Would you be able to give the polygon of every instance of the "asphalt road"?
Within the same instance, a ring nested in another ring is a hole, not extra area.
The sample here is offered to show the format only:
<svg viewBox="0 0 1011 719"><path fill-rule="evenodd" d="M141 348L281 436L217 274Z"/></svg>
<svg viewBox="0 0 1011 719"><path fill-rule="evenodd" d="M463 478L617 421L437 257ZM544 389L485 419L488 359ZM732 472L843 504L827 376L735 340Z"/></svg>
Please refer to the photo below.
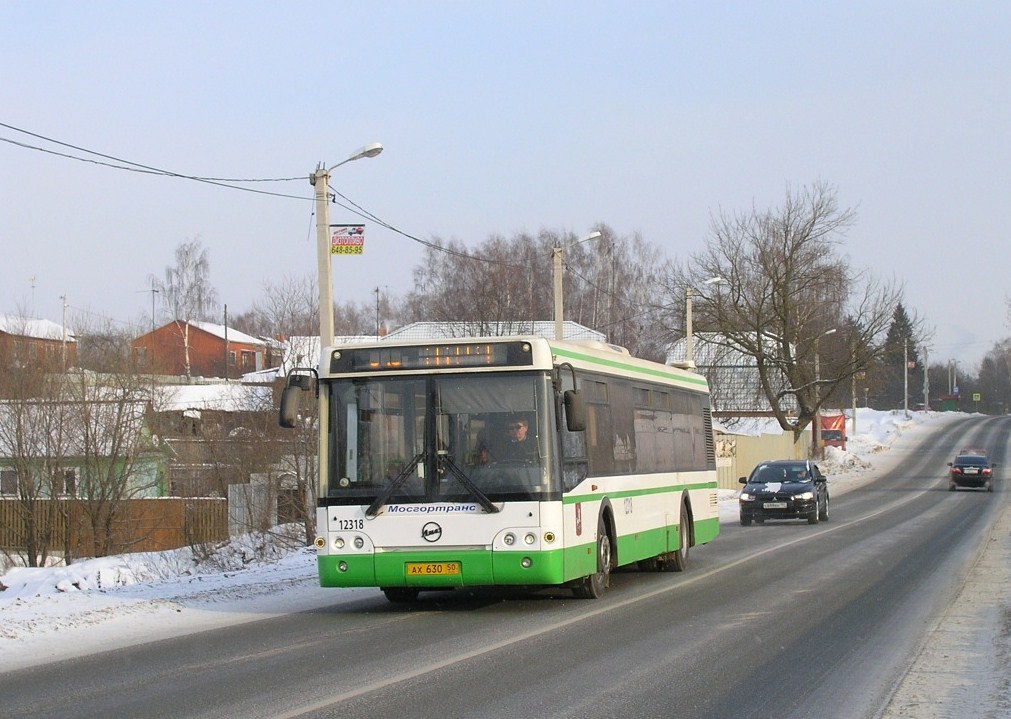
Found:
<svg viewBox="0 0 1011 719"><path fill-rule="evenodd" d="M426 594L414 607L390 606L379 593L357 602L129 648L0 675L0 716L85 717L412 717L713 717L878 717L921 647L927 631L948 608L978 554L1000 507L1009 500L1002 480L994 492L947 492L946 463L960 446L987 446L1001 466L1005 464L1011 418L975 418L947 425L909 452L898 468L834 499L828 524L772 523L747 528L727 524L717 541L692 553L690 571L682 574L618 573L602 601L576 600L563 591Z"/></svg>

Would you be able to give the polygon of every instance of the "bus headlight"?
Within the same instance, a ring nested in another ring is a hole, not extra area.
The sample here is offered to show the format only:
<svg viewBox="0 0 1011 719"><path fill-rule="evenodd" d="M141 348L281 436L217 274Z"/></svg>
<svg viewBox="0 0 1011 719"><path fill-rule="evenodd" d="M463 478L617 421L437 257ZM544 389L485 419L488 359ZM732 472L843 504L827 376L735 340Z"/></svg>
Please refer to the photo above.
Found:
<svg viewBox="0 0 1011 719"><path fill-rule="evenodd" d="M552 543L555 539L555 534L550 531L544 533L544 541L547 543Z"/></svg>
<svg viewBox="0 0 1011 719"><path fill-rule="evenodd" d="M528 533L524 535L524 542L528 545L533 545L536 541L536 536L532 533Z"/></svg>
<svg viewBox="0 0 1011 719"><path fill-rule="evenodd" d="M353 541L354 547L357 549L362 549L364 545L364 539L360 536L356 536Z"/></svg>
<svg viewBox="0 0 1011 719"><path fill-rule="evenodd" d="M317 549L323 549L326 543L324 537L315 537L314 544Z"/></svg>
<svg viewBox="0 0 1011 719"><path fill-rule="evenodd" d="M516 539L515 535L510 532L504 535L503 539L504 545L511 546L515 543Z"/></svg>
<svg viewBox="0 0 1011 719"><path fill-rule="evenodd" d="M339 550L344 548L345 544L345 540L340 536L334 537L333 545L335 549Z"/></svg>

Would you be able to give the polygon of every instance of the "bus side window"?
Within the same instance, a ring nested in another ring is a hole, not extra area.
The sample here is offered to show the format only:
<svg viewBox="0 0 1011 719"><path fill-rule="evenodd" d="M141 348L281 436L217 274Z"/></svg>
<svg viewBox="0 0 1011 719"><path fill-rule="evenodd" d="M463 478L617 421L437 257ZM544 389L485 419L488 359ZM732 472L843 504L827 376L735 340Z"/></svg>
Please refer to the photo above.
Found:
<svg viewBox="0 0 1011 719"><path fill-rule="evenodd" d="M563 421L561 431L563 491L568 491L572 489L588 476L588 465L586 453L586 431L569 432L567 421ZM561 411L565 411L565 405Z"/></svg>

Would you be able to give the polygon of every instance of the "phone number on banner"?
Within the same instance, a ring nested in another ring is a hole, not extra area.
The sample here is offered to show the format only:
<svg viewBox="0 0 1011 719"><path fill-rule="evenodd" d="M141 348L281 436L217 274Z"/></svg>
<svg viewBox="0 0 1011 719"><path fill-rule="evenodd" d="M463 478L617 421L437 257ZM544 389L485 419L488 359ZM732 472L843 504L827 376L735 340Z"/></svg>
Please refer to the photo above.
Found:
<svg viewBox="0 0 1011 719"><path fill-rule="evenodd" d="M363 254L364 245L331 245L331 255L359 255Z"/></svg>

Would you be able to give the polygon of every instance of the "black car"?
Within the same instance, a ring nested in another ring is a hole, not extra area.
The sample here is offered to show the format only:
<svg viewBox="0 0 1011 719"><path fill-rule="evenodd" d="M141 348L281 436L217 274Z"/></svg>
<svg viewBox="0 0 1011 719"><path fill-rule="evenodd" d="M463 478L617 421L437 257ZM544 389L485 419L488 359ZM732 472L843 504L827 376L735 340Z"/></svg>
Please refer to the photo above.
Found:
<svg viewBox="0 0 1011 719"><path fill-rule="evenodd" d="M988 491L993 491L993 471L998 465L990 463L988 457L980 451L974 451L970 453L960 453L955 457L953 462L948 463L949 468L949 491L955 491L960 487L984 488Z"/></svg>
<svg viewBox="0 0 1011 719"><path fill-rule="evenodd" d="M807 460L776 460L759 463L747 478L741 477L739 482L745 485L740 494L740 521L743 526L749 526L753 521L761 525L766 519L805 519L811 524L829 520L829 495L826 477L815 464Z"/></svg>

